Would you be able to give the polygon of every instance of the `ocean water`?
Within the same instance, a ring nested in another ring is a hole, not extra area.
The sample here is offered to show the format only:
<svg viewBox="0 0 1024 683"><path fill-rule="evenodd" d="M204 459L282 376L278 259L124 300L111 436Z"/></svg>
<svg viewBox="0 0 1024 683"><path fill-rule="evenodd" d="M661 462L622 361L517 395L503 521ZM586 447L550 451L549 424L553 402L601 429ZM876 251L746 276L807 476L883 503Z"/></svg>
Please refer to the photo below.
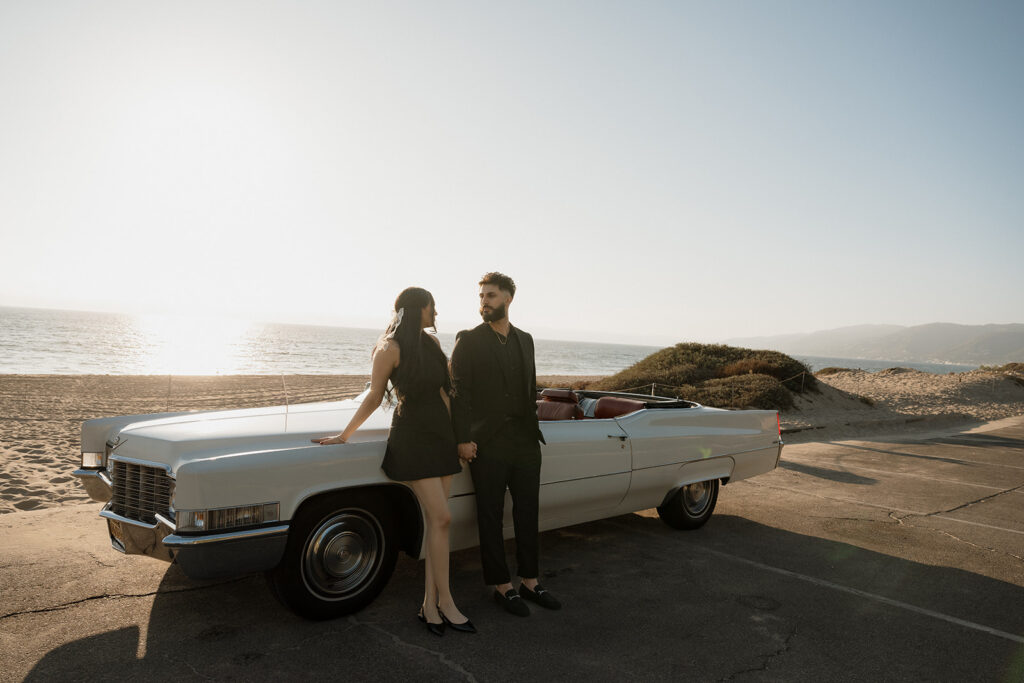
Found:
<svg viewBox="0 0 1024 683"><path fill-rule="evenodd" d="M935 374L945 374L953 372L963 372L976 369L980 366L975 365L928 363L897 360L884 360L858 359L793 355L793 357L809 366L813 372L828 367L837 367L853 369L860 369L870 372L874 372L895 367L904 367Z"/></svg>
<svg viewBox="0 0 1024 683"><path fill-rule="evenodd" d="M368 329L247 322L227 319L101 313L0 307L0 373L39 374L166 374L189 375L244 374L370 374L370 352L381 331ZM620 371L661 348L656 346L623 345L536 339L537 372L542 375L607 375ZM978 366L899 361L795 356L816 370L831 366L877 371L899 365L938 374L971 370ZM448 355L456 340L451 332L437 335Z"/></svg>
<svg viewBox="0 0 1024 683"><path fill-rule="evenodd" d="M382 330L318 326L244 322L227 319L117 314L0 307L0 373L39 374L166 374L189 375L244 374L370 374L370 353ZM661 348L655 347L536 339L537 373L543 375L608 375L623 369ZM452 332L437 335L448 355L456 340Z"/></svg>

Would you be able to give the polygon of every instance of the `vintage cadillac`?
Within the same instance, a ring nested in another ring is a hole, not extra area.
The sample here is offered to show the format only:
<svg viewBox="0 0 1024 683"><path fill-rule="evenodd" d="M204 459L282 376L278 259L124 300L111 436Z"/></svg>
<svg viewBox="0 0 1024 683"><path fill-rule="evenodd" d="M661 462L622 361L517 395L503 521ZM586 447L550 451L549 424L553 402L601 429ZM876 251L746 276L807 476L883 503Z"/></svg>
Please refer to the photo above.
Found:
<svg viewBox="0 0 1024 683"><path fill-rule="evenodd" d="M299 615L314 619L330 618L360 610L380 593L393 571L399 549L416 558L422 557L423 517L410 488L387 478L380 468L391 419L390 405L380 407L348 443L328 446L312 445L311 438L339 432L363 399L239 410L139 415L88 420L82 426L82 467L75 472L93 499L107 503L99 515L106 519L112 546L121 553L146 555L177 564L191 578L207 578L264 571L274 594ZM675 529L694 529L704 524L714 511L720 485L768 472L777 466L783 445L777 411L725 411L671 398L607 392L544 389L538 399L538 412L546 444L542 448L540 526L543 531L656 507L661 518ZM450 495L452 550L477 546L474 494L468 468L454 478ZM511 505L506 505L505 534L512 536Z"/></svg>

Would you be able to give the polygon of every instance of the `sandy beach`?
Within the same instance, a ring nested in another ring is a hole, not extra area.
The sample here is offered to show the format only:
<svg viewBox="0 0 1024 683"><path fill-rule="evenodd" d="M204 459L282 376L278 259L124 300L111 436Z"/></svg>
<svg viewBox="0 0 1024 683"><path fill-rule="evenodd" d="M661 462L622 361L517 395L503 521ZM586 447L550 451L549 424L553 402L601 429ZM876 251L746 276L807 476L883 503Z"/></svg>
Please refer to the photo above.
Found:
<svg viewBox="0 0 1024 683"><path fill-rule="evenodd" d="M892 368L874 373L858 370L851 370L818 376L820 392L805 392L794 396L794 408L783 412L781 417L786 443L859 438L975 426L982 423L1024 415L1024 377L982 370L940 375L902 368Z"/></svg>
<svg viewBox="0 0 1024 683"><path fill-rule="evenodd" d="M90 500L71 473L79 464L80 423L88 418L172 411L240 408L343 399L359 394L369 377L362 375L214 376L0 375L0 513L49 508ZM983 371L944 375L894 369L875 373L849 371L820 377L821 391L797 396L795 408L781 414L786 442L864 438L876 435L974 425L1024 414L1024 379ZM547 386L576 386L591 378L551 376L537 378Z"/></svg>

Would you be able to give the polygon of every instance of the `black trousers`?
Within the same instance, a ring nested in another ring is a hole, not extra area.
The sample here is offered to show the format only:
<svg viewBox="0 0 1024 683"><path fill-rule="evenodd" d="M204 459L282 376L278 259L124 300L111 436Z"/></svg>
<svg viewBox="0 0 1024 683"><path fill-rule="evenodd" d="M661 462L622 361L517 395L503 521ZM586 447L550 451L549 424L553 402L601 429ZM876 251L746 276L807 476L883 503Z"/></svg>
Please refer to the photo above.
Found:
<svg viewBox="0 0 1024 683"><path fill-rule="evenodd" d="M481 558L485 584L498 585L510 582L510 575L504 550L503 519L505 491L509 490L513 503L513 516L516 544L517 574L524 578L538 578L539 535L538 523L540 463L531 459L519 466L499 457L488 457L485 448L470 465L476 496L477 514Z"/></svg>

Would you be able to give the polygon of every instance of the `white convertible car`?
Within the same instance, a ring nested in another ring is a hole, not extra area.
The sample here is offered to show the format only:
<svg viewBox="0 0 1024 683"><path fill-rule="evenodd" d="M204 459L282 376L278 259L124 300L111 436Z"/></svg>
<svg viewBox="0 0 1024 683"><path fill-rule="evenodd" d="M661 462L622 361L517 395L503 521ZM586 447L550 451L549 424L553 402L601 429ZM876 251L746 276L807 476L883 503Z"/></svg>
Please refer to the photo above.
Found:
<svg viewBox="0 0 1024 683"><path fill-rule="evenodd" d="M177 562L188 576L199 579L265 570L274 593L290 608L309 619L329 618L359 610L377 597L392 573L399 550L422 558L423 517L410 488L388 479L380 469L391 418L388 405L376 411L349 443L329 446L312 445L309 439L341 430L363 398L346 401L227 411L140 415L89 420L82 427L82 467L75 471L92 498L106 504L102 511L115 550ZM545 389L537 403L546 444L542 448L540 523L542 531L656 507L662 519L672 527L691 530L704 524L713 512L720 485L775 469L783 446L776 411L728 411L670 398L606 392ZM450 497L452 550L477 546L474 493L468 470L455 477ZM506 505L505 534L512 536L511 504Z"/></svg>

